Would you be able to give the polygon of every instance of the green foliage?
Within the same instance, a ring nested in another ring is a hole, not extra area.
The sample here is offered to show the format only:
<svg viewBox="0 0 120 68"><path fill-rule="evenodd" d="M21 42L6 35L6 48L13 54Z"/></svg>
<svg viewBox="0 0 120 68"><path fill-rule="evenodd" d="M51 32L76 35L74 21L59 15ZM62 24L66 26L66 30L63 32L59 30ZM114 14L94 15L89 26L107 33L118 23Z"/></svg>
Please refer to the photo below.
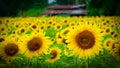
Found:
<svg viewBox="0 0 120 68"><path fill-rule="evenodd" d="M18 16L27 16L34 17L32 16L36 17L40 16L41 12L42 12L46 9L42 8L31 8L33 9L29 9L25 11L24 10L22 15L20 10L17 15Z"/></svg>
<svg viewBox="0 0 120 68"><path fill-rule="evenodd" d="M32 11L36 11L36 9L30 9L30 8L43 8L46 7L48 5L48 2L47 2L48 0L0 0L0 16L16 16L18 12L20 12L20 14L23 14L24 15L24 13L27 13L25 12L23 13L23 11L32 12ZM30 10L29 9L30 9ZM38 10L39 11L39 10ZM36 12L35 13L36 13ZM30 16L31 16L31 15Z"/></svg>
<svg viewBox="0 0 120 68"><path fill-rule="evenodd" d="M94 1L96 0L91 0L88 6L89 13L90 17L92 14L92 16L96 16L99 15L97 16L104 15L120 15L120 9L119 11L120 7L119 6L120 2L115 0L106 0L102 1L104 0L100 0Z"/></svg>
<svg viewBox="0 0 120 68"><path fill-rule="evenodd" d="M56 0L56 3L62 5L66 5L67 3L67 5L71 4L75 4L76 2L76 0ZM78 4L85 4L87 2L84 0L78 0L78 2L77 0Z"/></svg>

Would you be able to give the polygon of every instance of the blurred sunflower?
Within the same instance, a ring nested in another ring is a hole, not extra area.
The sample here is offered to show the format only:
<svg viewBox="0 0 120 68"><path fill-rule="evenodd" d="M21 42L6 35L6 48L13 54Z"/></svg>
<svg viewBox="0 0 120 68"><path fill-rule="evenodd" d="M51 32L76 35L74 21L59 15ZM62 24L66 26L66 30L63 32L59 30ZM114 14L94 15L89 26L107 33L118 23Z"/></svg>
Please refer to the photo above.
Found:
<svg viewBox="0 0 120 68"><path fill-rule="evenodd" d="M25 37L21 38L25 40L23 41L22 40L24 47L26 57L31 58L34 56L42 55L43 54L47 53L47 50L52 43L49 39L48 41L48 38L44 36L44 35L41 31L37 32L39 31L36 31L34 32L30 35L28 36L27 34L26 39L23 38Z"/></svg>
<svg viewBox="0 0 120 68"><path fill-rule="evenodd" d="M0 37L0 45L4 40L5 42L5 37L1 36Z"/></svg>
<svg viewBox="0 0 120 68"><path fill-rule="evenodd" d="M3 30L0 34L0 36L7 37L8 36L8 32L4 31Z"/></svg>
<svg viewBox="0 0 120 68"><path fill-rule="evenodd" d="M40 26L41 31L42 30L47 29L47 27L45 23L41 25Z"/></svg>
<svg viewBox="0 0 120 68"><path fill-rule="evenodd" d="M115 28L116 27L115 23L111 23L110 26L111 28Z"/></svg>
<svg viewBox="0 0 120 68"><path fill-rule="evenodd" d="M5 25L6 24L2 24L1 26L0 24L0 31L6 31L7 29Z"/></svg>
<svg viewBox="0 0 120 68"><path fill-rule="evenodd" d="M17 38L12 38L14 37L10 36L4 39L6 40L4 41L0 44L0 54L1 54L3 59L7 61L7 63L9 63L13 60L19 58L14 55L22 53L21 52L21 46L16 39Z"/></svg>
<svg viewBox="0 0 120 68"><path fill-rule="evenodd" d="M62 27L62 25L57 23L56 22L55 28L56 30L60 30Z"/></svg>
<svg viewBox="0 0 120 68"><path fill-rule="evenodd" d="M61 50L57 47L53 47L55 48L51 48L50 52L51 58L46 61L52 63L53 63L57 60L60 59L61 54L60 56Z"/></svg>
<svg viewBox="0 0 120 68"><path fill-rule="evenodd" d="M68 28L66 28L62 30L61 30L60 34L64 37L66 37L66 35L70 32L70 28L66 27Z"/></svg>
<svg viewBox="0 0 120 68"><path fill-rule="evenodd" d="M111 34L109 33L113 30L112 29L111 27L106 27L105 30L105 34Z"/></svg>
<svg viewBox="0 0 120 68"><path fill-rule="evenodd" d="M119 41L115 41L113 44L111 49L110 50L110 54L112 54L116 59L120 61L120 39Z"/></svg>
<svg viewBox="0 0 120 68"><path fill-rule="evenodd" d="M73 55L78 55L79 57L80 58L84 58L82 57L88 58L99 54L100 51L102 51L101 41L103 38L102 39L102 34L100 32L99 26L98 28L94 23L94 25L85 23L83 24L82 24L69 32L67 36L67 41L69 44L68 43L68 48L71 50L73 50Z"/></svg>
<svg viewBox="0 0 120 68"><path fill-rule="evenodd" d="M63 44L64 43L64 39L62 35L58 32L56 35L56 42L59 44Z"/></svg>
<svg viewBox="0 0 120 68"><path fill-rule="evenodd" d="M22 28L18 28L17 33L21 35L21 34L25 34L28 30L28 28L26 27L20 27Z"/></svg>
<svg viewBox="0 0 120 68"><path fill-rule="evenodd" d="M66 48L65 50L64 48L64 55L68 57L71 57L72 56L71 51Z"/></svg>
<svg viewBox="0 0 120 68"><path fill-rule="evenodd" d="M31 30L37 30L38 28L37 24L34 24L30 25Z"/></svg>
<svg viewBox="0 0 120 68"><path fill-rule="evenodd" d="M110 50L111 50L112 46L112 45L114 42L115 41L111 38L109 38L105 40L103 45L105 49Z"/></svg>
<svg viewBox="0 0 120 68"><path fill-rule="evenodd" d="M115 32L112 36L112 37L116 39L119 35L116 31Z"/></svg>

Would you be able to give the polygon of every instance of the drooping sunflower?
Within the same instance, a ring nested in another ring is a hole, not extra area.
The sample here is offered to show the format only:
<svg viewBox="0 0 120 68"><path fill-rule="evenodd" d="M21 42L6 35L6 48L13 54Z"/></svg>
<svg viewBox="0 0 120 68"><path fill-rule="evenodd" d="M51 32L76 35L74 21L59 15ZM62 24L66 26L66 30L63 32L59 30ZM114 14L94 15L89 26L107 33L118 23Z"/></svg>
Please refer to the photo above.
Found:
<svg viewBox="0 0 120 68"><path fill-rule="evenodd" d="M34 56L42 55L43 54L47 53L47 50L52 43L51 40L50 41L47 37L43 36L46 35L41 32L43 31L38 31L40 32L36 31L34 32L30 35L27 35L25 40L23 36L24 41L20 41L23 42L24 47L25 51L25 53L26 57L31 58Z"/></svg>
<svg viewBox="0 0 120 68"><path fill-rule="evenodd" d="M1 54L3 59L7 61L7 63L9 63L13 60L19 58L15 56L18 54L21 54L21 46L18 42L16 38L11 36L7 36L9 37L6 37L4 41L0 44L0 54Z"/></svg>
<svg viewBox="0 0 120 68"><path fill-rule="evenodd" d="M57 60L60 59L61 54L60 56L61 50L57 47L53 47L55 48L51 48L50 52L51 58L46 61L52 63L53 63Z"/></svg>
<svg viewBox="0 0 120 68"><path fill-rule="evenodd" d="M100 32L100 28L98 27L94 24L95 25L84 23L80 24L82 25L76 26L76 28L71 30L68 34L67 37L67 41L69 44L68 43L68 48L71 50L73 50L73 55L76 55L80 58L84 58L82 57L88 58L99 54L100 51L102 51L101 41L103 38L102 39L102 34Z"/></svg>

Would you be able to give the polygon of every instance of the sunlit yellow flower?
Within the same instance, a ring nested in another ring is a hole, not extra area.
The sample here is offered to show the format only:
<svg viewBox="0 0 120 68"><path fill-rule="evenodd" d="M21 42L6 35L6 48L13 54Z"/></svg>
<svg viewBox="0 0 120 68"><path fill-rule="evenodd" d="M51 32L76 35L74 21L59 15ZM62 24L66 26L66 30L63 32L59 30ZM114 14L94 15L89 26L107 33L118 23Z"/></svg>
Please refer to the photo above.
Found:
<svg viewBox="0 0 120 68"><path fill-rule="evenodd" d="M42 30L47 29L47 27L45 23L41 25L40 26L41 31Z"/></svg>
<svg viewBox="0 0 120 68"><path fill-rule="evenodd" d="M7 37L8 36L8 32L4 31L3 30L0 34L0 36Z"/></svg>
<svg viewBox="0 0 120 68"><path fill-rule="evenodd" d="M100 29L95 25L89 24L83 23L85 24L82 24L69 32L67 36L67 41L69 44L68 43L68 48L71 50L73 50L73 55L78 55L80 59L81 58L88 58L99 54L99 51L102 51L101 41L102 39L102 34L100 33Z"/></svg>
<svg viewBox="0 0 120 68"><path fill-rule="evenodd" d="M114 44L113 42L112 47L110 50L110 54L112 54L116 59L120 61L120 40L114 40Z"/></svg>
<svg viewBox="0 0 120 68"><path fill-rule="evenodd" d="M70 51L66 49L64 51L65 56L69 57L72 56L71 51Z"/></svg>
<svg viewBox="0 0 120 68"><path fill-rule="evenodd" d="M67 45L66 38L62 36L61 35L59 32L56 34L56 41L58 44L62 44Z"/></svg>
<svg viewBox="0 0 120 68"><path fill-rule="evenodd" d="M38 29L38 25L37 24L34 24L30 25L30 28L33 30L37 30Z"/></svg>
<svg viewBox="0 0 120 68"><path fill-rule="evenodd" d="M47 39L49 38L45 37L43 33L42 32L42 31L37 32L39 31L35 32L37 31L34 32L30 35L25 37L27 38L23 41L21 41L25 43L23 43L24 47L24 51L25 50L27 51L25 53L26 57L33 58L31 57L36 56L41 55L47 53L47 50L51 44L51 41ZM24 37L23 38L24 40Z"/></svg>
<svg viewBox="0 0 120 68"><path fill-rule="evenodd" d="M7 26L6 28L5 24L1 25L0 26L0 31L6 31L7 30Z"/></svg>
<svg viewBox="0 0 120 68"><path fill-rule="evenodd" d="M54 23L51 21L47 22L51 25Z"/></svg>
<svg viewBox="0 0 120 68"><path fill-rule="evenodd" d="M110 27L112 28L116 27L115 23L111 23Z"/></svg>
<svg viewBox="0 0 120 68"><path fill-rule="evenodd" d="M46 61L52 63L53 63L59 59L60 59L61 54L60 56L61 50L59 48L55 47L53 48L51 48L50 52L51 58Z"/></svg>
<svg viewBox="0 0 120 68"><path fill-rule="evenodd" d="M112 46L114 42L115 41L111 38L109 38L105 40L103 45L105 49L110 50L111 50Z"/></svg>
<svg viewBox="0 0 120 68"><path fill-rule="evenodd" d="M5 41L5 37L1 36L0 37L0 46L2 42Z"/></svg>
<svg viewBox="0 0 120 68"><path fill-rule="evenodd" d="M20 27L22 28L18 28L17 31L17 32L19 35L24 34L28 31L28 28L26 27Z"/></svg>
<svg viewBox="0 0 120 68"><path fill-rule="evenodd" d="M7 61L9 63L13 60L17 58L18 57L14 57L16 56L14 55L21 54L21 46L18 42L17 39L11 36L9 36L6 38L5 39L0 45L0 54L1 54L3 59Z"/></svg>
<svg viewBox="0 0 120 68"><path fill-rule="evenodd" d="M116 31L115 32L112 36L112 37L116 39L119 35Z"/></svg>
<svg viewBox="0 0 120 68"><path fill-rule="evenodd" d="M47 29L51 28L53 26L49 24L45 26L47 27Z"/></svg>
<svg viewBox="0 0 120 68"><path fill-rule="evenodd" d="M59 33L64 37L66 37L68 33L69 33L71 28L68 28L68 27L64 29Z"/></svg>
<svg viewBox="0 0 120 68"><path fill-rule="evenodd" d="M103 30L106 30L104 32L107 34L111 34L109 33L113 30L112 29L111 27L107 27Z"/></svg>

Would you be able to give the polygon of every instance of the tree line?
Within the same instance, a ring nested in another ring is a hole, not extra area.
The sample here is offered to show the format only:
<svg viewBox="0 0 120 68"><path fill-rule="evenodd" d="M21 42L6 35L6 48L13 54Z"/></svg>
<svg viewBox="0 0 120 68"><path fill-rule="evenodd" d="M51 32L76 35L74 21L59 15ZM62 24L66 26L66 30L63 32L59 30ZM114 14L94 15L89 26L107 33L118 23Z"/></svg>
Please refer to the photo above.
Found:
<svg viewBox="0 0 120 68"><path fill-rule="evenodd" d="M77 4L87 4L87 8L89 12L89 15L92 16L107 15L120 15L120 0L54 0L57 1L53 4L65 5L74 4L76 4L77 1ZM49 6L48 1L49 0L0 0L0 16L17 16L15 15L19 12L21 12L22 15L22 12L31 8L46 8L44 7Z"/></svg>
<svg viewBox="0 0 120 68"><path fill-rule="evenodd" d="M20 10L22 14L22 11L27 10L31 8L43 8L47 6L48 5L48 1L47 3L48 0L0 0L0 16L16 16L16 15Z"/></svg>

